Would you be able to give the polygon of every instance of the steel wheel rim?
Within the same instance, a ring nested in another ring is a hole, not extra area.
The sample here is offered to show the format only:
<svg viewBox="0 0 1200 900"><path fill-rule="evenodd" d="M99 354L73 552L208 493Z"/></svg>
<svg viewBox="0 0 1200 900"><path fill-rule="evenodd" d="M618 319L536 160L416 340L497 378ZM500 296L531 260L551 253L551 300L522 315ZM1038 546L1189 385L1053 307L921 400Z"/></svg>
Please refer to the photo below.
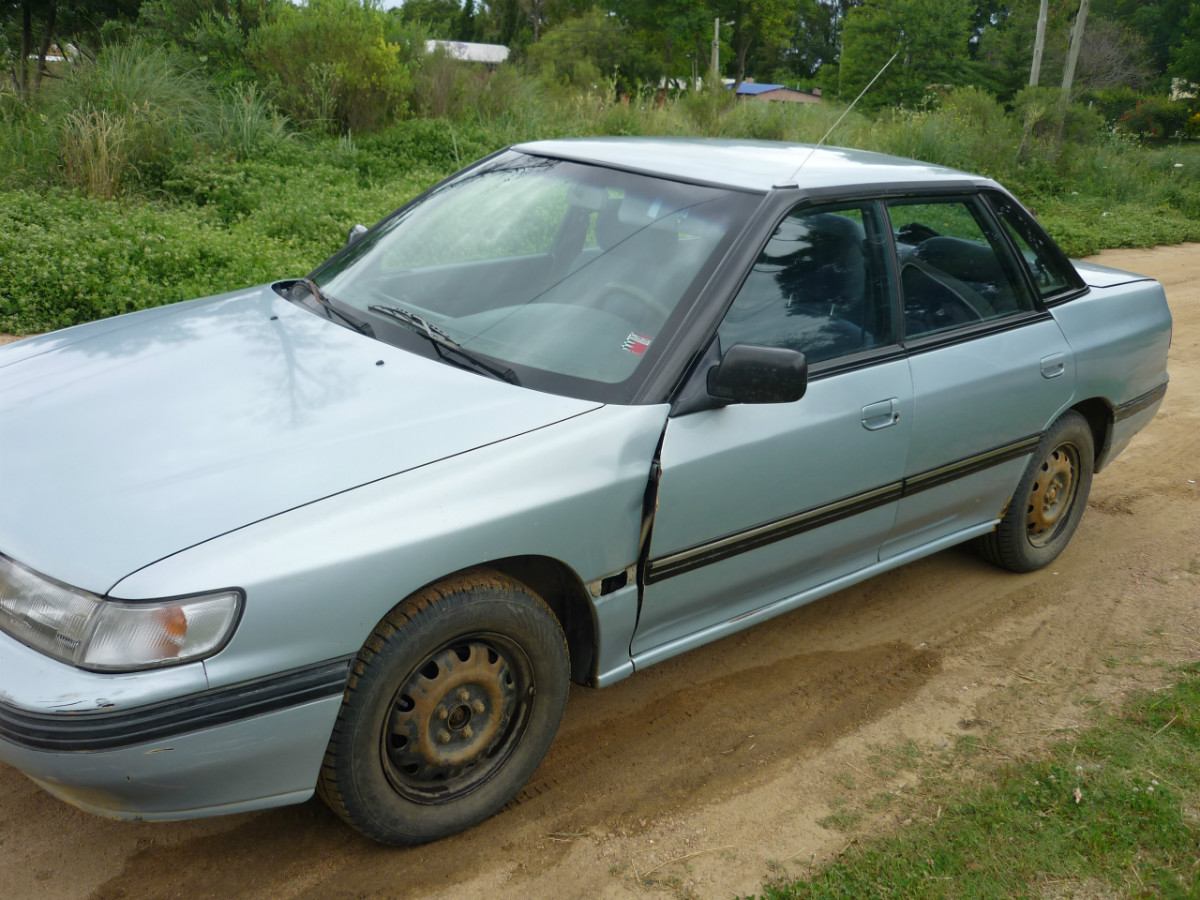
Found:
<svg viewBox="0 0 1200 900"><path fill-rule="evenodd" d="M478 789L502 767L516 748L526 728L533 692L532 667L525 652L513 641L497 634L474 634L457 638L430 654L410 672L392 698L382 722L380 748L383 771L394 791L409 800L429 806L451 802Z"/></svg>
<svg viewBox="0 0 1200 900"><path fill-rule="evenodd" d="M1042 460L1036 472L1026 505L1026 536L1032 546L1040 548L1049 545L1062 533L1069 523L1078 493L1080 466L1078 448L1072 443L1064 442L1051 450Z"/></svg>

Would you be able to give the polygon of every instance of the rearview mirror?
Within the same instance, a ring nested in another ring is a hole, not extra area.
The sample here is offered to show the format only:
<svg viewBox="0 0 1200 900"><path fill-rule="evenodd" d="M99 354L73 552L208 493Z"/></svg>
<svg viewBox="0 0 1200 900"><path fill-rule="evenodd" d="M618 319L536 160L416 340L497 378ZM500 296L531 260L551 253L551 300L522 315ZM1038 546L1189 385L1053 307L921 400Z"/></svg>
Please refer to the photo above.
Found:
<svg viewBox="0 0 1200 900"><path fill-rule="evenodd" d="M368 229L366 226L360 223L353 226L348 231L346 243L347 246L351 245L358 241L361 237L367 233Z"/></svg>
<svg viewBox="0 0 1200 900"><path fill-rule="evenodd" d="M807 386L807 363L804 353L791 349L743 344L737 344L726 351L718 364L707 372L707 390L711 397L725 403L782 403L793 402L803 397Z"/></svg>

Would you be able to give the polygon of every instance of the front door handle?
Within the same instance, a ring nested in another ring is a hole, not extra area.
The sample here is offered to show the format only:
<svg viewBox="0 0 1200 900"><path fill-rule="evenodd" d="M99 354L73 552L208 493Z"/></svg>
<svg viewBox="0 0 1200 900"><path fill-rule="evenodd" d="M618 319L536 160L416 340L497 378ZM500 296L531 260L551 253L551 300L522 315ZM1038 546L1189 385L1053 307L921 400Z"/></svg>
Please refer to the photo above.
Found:
<svg viewBox="0 0 1200 900"><path fill-rule="evenodd" d="M862 410L862 421L863 427L870 431L876 431L896 424L900 418L898 403L898 397L866 405Z"/></svg>
<svg viewBox="0 0 1200 900"><path fill-rule="evenodd" d="M1066 356L1062 353L1056 353L1042 358L1040 362L1040 367L1042 376L1047 379L1051 379L1061 376L1065 371Z"/></svg>

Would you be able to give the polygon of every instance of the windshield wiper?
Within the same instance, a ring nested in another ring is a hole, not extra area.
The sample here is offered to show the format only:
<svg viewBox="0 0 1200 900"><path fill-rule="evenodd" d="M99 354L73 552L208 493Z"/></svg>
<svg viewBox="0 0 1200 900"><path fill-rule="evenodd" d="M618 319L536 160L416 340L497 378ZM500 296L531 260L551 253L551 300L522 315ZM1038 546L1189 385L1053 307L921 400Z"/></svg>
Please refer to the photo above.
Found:
<svg viewBox="0 0 1200 900"><path fill-rule="evenodd" d="M368 306L368 310L387 316L406 325L429 340L437 353L449 362L454 362L446 357L446 352L451 353L476 370L490 375L515 385L520 383L518 377L511 368L493 365L475 355L456 341L444 330L418 314L399 306L375 304Z"/></svg>
<svg viewBox="0 0 1200 900"><path fill-rule="evenodd" d="M353 330L370 337L374 337L374 332L369 322L358 320L337 308L312 279L305 277L293 279L293 284L301 284L317 302L330 320L336 317Z"/></svg>

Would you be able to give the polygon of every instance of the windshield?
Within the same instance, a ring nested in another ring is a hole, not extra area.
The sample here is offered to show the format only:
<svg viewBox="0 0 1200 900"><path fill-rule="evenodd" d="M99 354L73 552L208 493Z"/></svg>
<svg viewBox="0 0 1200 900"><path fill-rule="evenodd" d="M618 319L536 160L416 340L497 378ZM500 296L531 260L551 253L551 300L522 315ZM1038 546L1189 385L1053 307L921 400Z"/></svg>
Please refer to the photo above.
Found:
<svg viewBox="0 0 1200 900"><path fill-rule="evenodd" d="M602 400L619 400L668 330L675 327L693 293L703 284L757 198L734 191L692 185L509 151L451 181L379 225L313 274L325 295L373 323L378 336L419 352L427 352L410 328L370 307L398 307L419 317L466 351L510 365L524 385Z"/></svg>

